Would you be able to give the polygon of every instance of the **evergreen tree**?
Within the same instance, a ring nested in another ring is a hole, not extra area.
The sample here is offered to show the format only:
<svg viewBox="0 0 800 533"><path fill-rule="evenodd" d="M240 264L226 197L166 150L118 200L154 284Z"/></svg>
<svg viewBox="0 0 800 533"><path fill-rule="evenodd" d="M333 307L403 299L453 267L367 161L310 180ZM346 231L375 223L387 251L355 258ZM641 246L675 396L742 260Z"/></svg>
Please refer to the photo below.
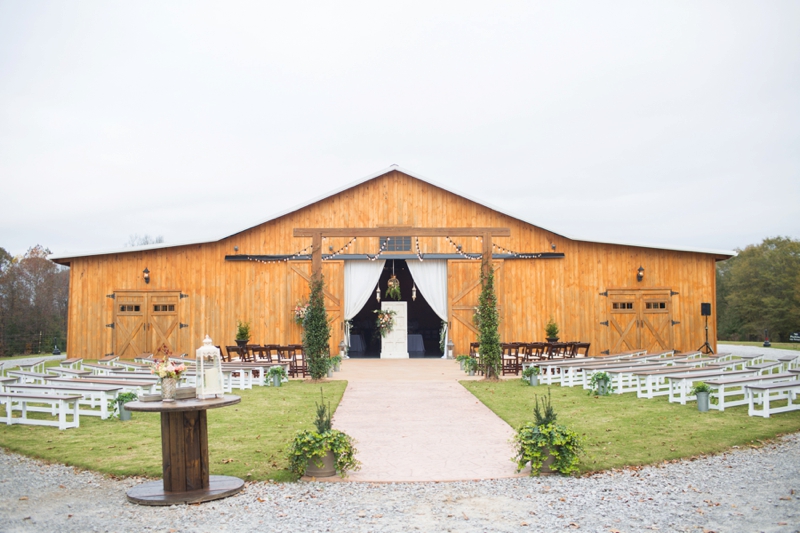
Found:
<svg viewBox="0 0 800 533"><path fill-rule="evenodd" d="M303 346L309 372L314 380L322 379L327 374L329 363L329 350L330 328L324 303L324 277L320 274L313 276L310 282L310 292L309 307L303 322Z"/></svg>
<svg viewBox="0 0 800 533"><path fill-rule="evenodd" d="M499 319L497 308L497 299L494 286L494 272L491 264L484 264L481 273L481 284L482 288L479 300L479 341L480 345L479 349L481 360L485 368L485 375L487 379L496 379L499 375L501 368L501 349L498 329Z"/></svg>

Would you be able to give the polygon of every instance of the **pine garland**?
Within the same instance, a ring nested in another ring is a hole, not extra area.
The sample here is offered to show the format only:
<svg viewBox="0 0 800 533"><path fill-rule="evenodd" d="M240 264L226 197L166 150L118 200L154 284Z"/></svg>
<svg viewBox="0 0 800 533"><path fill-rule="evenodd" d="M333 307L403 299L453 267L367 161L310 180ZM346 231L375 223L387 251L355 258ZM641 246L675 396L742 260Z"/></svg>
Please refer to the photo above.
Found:
<svg viewBox="0 0 800 533"><path fill-rule="evenodd" d="M308 307L303 323L303 349L308 362L308 370L314 380L321 379L327 375L329 360L330 327L328 321L324 303L324 277L320 274L312 277L310 284L310 295Z"/></svg>

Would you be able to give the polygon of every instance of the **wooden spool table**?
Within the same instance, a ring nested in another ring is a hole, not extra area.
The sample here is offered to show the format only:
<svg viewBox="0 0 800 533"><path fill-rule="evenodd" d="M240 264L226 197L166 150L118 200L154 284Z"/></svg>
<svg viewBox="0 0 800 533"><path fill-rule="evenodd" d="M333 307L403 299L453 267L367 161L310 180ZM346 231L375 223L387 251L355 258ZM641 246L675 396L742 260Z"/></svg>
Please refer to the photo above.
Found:
<svg viewBox="0 0 800 533"><path fill-rule="evenodd" d="M163 480L145 483L131 488L127 493L128 500L134 503L153 506L203 502L227 497L241 491L245 483L237 477L209 475L207 424L206 410L234 405L240 402L240 397L226 394L224 397L203 400L193 399L164 402L129 402L124 406L130 411L161 413Z"/></svg>

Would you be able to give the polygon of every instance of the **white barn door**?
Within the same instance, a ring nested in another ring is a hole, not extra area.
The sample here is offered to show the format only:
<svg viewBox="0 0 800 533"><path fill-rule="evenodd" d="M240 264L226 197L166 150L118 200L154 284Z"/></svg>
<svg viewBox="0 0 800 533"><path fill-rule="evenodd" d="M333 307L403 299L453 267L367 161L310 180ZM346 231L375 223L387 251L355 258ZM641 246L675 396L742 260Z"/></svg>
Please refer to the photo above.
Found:
<svg viewBox="0 0 800 533"><path fill-rule="evenodd" d="M391 310L395 312L393 330L382 338L381 358L409 358L407 347L407 302L389 302L383 301L381 305L382 310Z"/></svg>

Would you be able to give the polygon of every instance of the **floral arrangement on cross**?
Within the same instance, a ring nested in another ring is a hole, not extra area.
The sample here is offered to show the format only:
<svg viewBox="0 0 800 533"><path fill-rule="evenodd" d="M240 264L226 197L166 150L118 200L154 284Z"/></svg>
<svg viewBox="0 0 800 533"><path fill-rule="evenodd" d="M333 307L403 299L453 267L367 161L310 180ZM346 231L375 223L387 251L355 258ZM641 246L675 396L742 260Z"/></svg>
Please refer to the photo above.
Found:
<svg viewBox="0 0 800 533"><path fill-rule="evenodd" d="M310 305L309 302L298 302L293 310L295 323L302 326Z"/></svg>
<svg viewBox="0 0 800 533"><path fill-rule="evenodd" d="M382 337L384 337L393 330L394 324L394 317L397 312L387 309L385 310L374 310L373 312L377 314L376 324Z"/></svg>

